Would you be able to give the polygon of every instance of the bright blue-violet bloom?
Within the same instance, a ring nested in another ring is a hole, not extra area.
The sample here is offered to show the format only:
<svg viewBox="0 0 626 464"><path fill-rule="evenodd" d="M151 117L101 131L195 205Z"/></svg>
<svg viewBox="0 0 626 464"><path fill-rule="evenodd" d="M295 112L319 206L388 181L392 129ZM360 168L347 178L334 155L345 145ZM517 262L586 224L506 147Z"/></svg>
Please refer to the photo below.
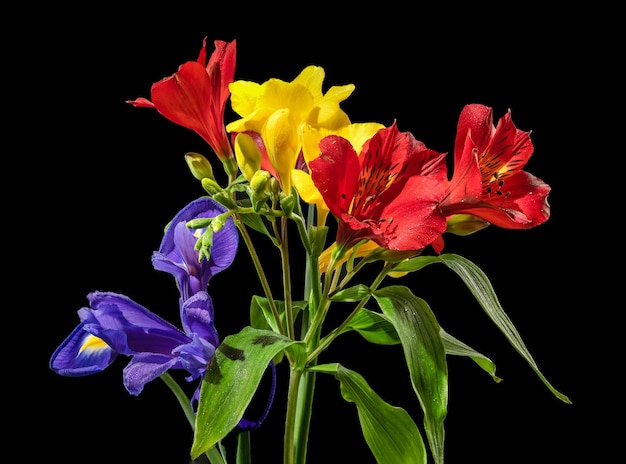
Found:
<svg viewBox="0 0 626 464"><path fill-rule="evenodd" d="M175 216L165 233L158 251L153 253L152 262L155 269L167 272L173 275L177 282L183 301L199 291L206 291L210 279L216 274L231 265L236 255L239 238L238 232L232 219L228 219L220 230L214 234L209 260L204 259L200 262L195 245L207 228L193 229L187 228L186 223L193 219L213 218L227 211L224 207L209 197L203 197L191 202Z"/></svg>
<svg viewBox="0 0 626 464"><path fill-rule="evenodd" d="M219 344L219 338L213 322L213 303L206 289L211 277L232 264L237 250L239 236L231 218L214 234L210 259L200 261L194 244L206 229L190 229L185 225L189 220L200 218L213 218L227 210L208 197L193 201L179 212L172 221L165 234L158 252L153 253L153 264L156 269L171 273L175 278L180 291L180 314L183 330L179 329L126 296L110 292L93 292L88 295L89 307L83 307L78 312L81 322L54 352L49 367L59 375L75 377L95 374L105 369L121 354L132 357L123 372L123 382L130 394L138 395L146 384L171 369L182 369L188 372L187 381L202 378ZM275 365L271 363L271 387L265 411L259 420L251 422L243 417L238 425L244 429L254 429L261 425L272 405L275 389ZM196 405L199 398L200 382L191 400L192 406Z"/></svg>
<svg viewBox="0 0 626 464"><path fill-rule="evenodd" d="M110 365L120 354L130 356L131 360L123 370L123 382L130 394L138 395L146 384L170 369L185 369L190 375L185 379L189 381L202 376L219 343L219 338L213 323L213 306L210 296L205 292L199 292L184 302L180 313L184 332L124 295L108 292L93 292L88 295L89 307L83 307L78 312L81 322L53 354L50 364L52 370L63 376L83 376L100 372Z"/></svg>

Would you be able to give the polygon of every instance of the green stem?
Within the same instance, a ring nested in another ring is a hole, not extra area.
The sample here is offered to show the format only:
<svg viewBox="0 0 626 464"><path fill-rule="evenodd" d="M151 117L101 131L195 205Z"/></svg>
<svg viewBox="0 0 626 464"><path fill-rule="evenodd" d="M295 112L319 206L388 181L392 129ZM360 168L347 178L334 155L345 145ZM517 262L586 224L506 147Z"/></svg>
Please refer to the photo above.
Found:
<svg viewBox="0 0 626 464"><path fill-rule="evenodd" d="M249 251L252 260L258 275L265 294L268 300L269 305L278 328L281 335L286 335L286 332L282 324L275 301L272 295L271 289L268 282L261 263L251 238L249 235L246 227L241 220L238 214L236 223L239 229Z"/></svg>
<svg viewBox="0 0 626 464"><path fill-rule="evenodd" d="M321 331L321 326L325 318L330 305L330 300L328 297L332 288L331 281L336 280L335 275L339 273L340 269L335 269L336 260L331 256L327 272L324 275L324 287L320 297L319 305L316 310L310 327L304 339L304 341L308 349L316 338L318 338ZM309 356L308 360L314 359L314 357ZM327 274L331 272L331 277Z"/></svg>
<svg viewBox="0 0 626 464"><path fill-rule="evenodd" d="M284 299L288 337L295 341L295 330L294 326L291 289L291 275L289 261L288 238L288 230L287 218L283 217L281 221L281 242L280 247L282 262L283 285Z"/></svg>
<svg viewBox="0 0 626 464"><path fill-rule="evenodd" d="M195 422L196 416L192 409L191 404L189 399L177 382L173 379L169 373L165 372L160 377L173 393L178 401L193 431L195 431ZM211 464L225 464L225 460L214 445L213 447L206 451L205 453Z"/></svg>
<svg viewBox="0 0 626 464"><path fill-rule="evenodd" d="M290 371L290 375L287 402L287 407L285 423L284 445L283 456L283 464L295 464L295 426L296 422L299 386L303 371L292 367Z"/></svg>
<svg viewBox="0 0 626 464"><path fill-rule="evenodd" d="M295 463L304 464L306 460L308 442L316 378L316 373L307 371L302 374L299 387L295 429ZM319 256L312 254L309 246L309 253L305 268L304 295L309 300L308 309L302 315L300 339L305 338L310 326L310 317L317 312L317 308L320 300L321 288L319 266ZM313 224L315 209L310 206L308 210L307 224ZM319 330L311 339L311 346L315 347L319 342ZM317 365L317 359L313 359L307 367Z"/></svg>
<svg viewBox="0 0 626 464"><path fill-rule="evenodd" d="M309 354L307 361L315 359L319 356L321 352L329 346L335 338L341 334L343 330L365 305L370 300L371 296L382 282L387 275L393 268L394 264L387 263L381 271L371 285L369 294L361 300L355 308L343 322L322 339L318 346Z"/></svg>
<svg viewBox="0 0 626 464"><path fill-rule="evenodd" d="M247 430L238 433L237 440L238 446L237 444L236 464L251 464L251 453L250 432Z"/></svg>

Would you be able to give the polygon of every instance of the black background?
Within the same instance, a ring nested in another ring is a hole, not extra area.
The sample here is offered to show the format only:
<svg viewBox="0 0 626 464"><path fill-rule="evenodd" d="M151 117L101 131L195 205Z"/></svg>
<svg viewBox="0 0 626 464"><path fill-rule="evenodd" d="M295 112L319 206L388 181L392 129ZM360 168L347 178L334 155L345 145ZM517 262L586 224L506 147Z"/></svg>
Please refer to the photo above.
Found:
<svg viewBox="0 0 626 464"><path fill-rule="evenodd" d="M25 268L13 272L22 302L12 316L19 343L9 348L23 391L12 375L7 379L22 407L11 433L17 437L20 462L187 462L193 435L170 391L159 380L148 384L139 397L130 397L121 383L122 359L101 374L83 378L62 378L47 369L51 353L78 322L76 311L86 304L86 294L94 290L121 292L173 322L177 322L177 292L171 276L153 270L149 257L160 241L162 228L181 207L204 192L188 171L182 155L193 150L211 157L210 149L195 133L171 123L153 110L132 108L124 101L149 95L151 83L175 72L180 63L195 59L204 39L237 40L236 78L262 82L273 76L290 82L309 63L325 67L325 88L354 82L356 90L342 105L353 121L397 122L400 131L410 131L432 149L452 153L458 115L467 102L492 106L497 119L510 107L517 128L532 131L535 152L526 169L551 185L552 218L536 230L514 231L491 228L464 239L448 238L446 251L468 257L485 271L544 375L574 402L568 406L554 397L490 322L455 275L444 269L429 268L400 281L428 302L445 329L492 359L504 381L498 384L468 359L450 358L450 397L446 431L447 463L565 462L586 457L597 463L608 449L601 415L611 408L599 359L605 354L601 303L606 285L599 256L607 243L598 229L610 225L591 205L613 168L599 167L606 154L599 146L602 113L596 103L612 100L611 75L602 54L613 47L611 27L599 27L600 17L569 11L565 16L527 8L510 15L486 12L384 6L384 10L359 8L336 10L320 4L258 11L237 5L199 7L185 3L165 6L38 10L36 22L25 21L19 32L19 52L8 75L7 99L18 104L7 129L12 143L11 171L20 184L19 207L9 216L21 232L15 260ZM320 375L309 447L310 462L374 462L360 433L355 406L342 400L336 380ZM385 400L408 410L420 425L420 408L411 389L399 347L374 347L347 335L324 355L324 362L336 361L361 373ZM222 338L246 325L249 295L260 292L247 256L241 252L234 265L211 281L218 329ZM255 463L280 463L286 368L279 365L277 400L265 425L251 435ZM302 262L294 255L294 269Z"/></svg>

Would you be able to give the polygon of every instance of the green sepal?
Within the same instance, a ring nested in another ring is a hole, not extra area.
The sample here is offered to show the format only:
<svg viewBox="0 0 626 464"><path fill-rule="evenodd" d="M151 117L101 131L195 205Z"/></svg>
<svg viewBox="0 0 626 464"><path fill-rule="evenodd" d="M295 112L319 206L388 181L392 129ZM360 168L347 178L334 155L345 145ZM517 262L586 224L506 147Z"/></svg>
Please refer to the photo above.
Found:
<svg viewBox="0 0 626 464"><path fill-rule="evenodd" d="M309 229L309 234L311 246L311 254L315 257L319 257L324 250L326 246L326 241L327 235L329 228L328 226L311 226Z"/></svg>
<svg viewBox="0 0 626 464"><path fill-rule="evenodd" d="M443 464L444 452L444 420L447 414L448 394L448 371L444 346L439 334L440 327L428 304L422 299L413 295L409 289L403 286L389 286L375 292L374 296L383 312L394 326L400 338L408 368L410 379L424 413L424 426L434 460L436 464Z"/></svg>
<svg viewBox="0 0 626 464"><path fill-rule="evenodd" d="M195 459L220 441L235 428L243 416L258 387L263 375L272 359L280 352L286 349L294 350L294 357L302 357L304 349L292 347L296 342L273 332L246 327L237 334L227 336L219 346L209 364L202 383L195 425L195 430L191 452L191 458Z"/></svg>
<svg viewBox="0 0 626 464"><path fill-rule="evenodd" d="M341 394L346 401L355 403L363 435L371 451L377 462L388 464L427 464L427 454L423 439L416 424L408 413L400 407L393 406L383 400L369 385L361 375L336 363L335 377L339 380Z"/></svg>

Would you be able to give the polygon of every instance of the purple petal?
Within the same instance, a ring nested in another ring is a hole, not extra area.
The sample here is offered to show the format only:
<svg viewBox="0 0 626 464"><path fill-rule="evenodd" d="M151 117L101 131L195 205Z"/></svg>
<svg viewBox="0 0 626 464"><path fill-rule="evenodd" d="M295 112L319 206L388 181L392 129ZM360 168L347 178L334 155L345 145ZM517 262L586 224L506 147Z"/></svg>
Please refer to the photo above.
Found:
<svg viewBox="0 0 626 464"><path fill-rule="evenodd" d="M87 331L100 338L115 351L122 354L130 355L143 352L159 353L169 355L176 346L189 342L190 338L179 329L137 303L125 296L110 292L94 292L87 295L92 308L83 308L79 311L79 315Z"/></svg>
<svg viewBox="0 0 626 464"><path fill-rule="evenodd" d="M203 234L206 229L190 229L185 225L190 220L200 218L211 218L228 211L223 206L208 197L202 197L191 202L176 215L165 233L158 251L153 254L153 265L155 269L171 273L176 279L183 298L187 299L196 292L205 290L211 277L232 264L237 251L239 235L232 219L228 219L220 231L214 234L210 260L200 262L198 252L195 248L196 241Z"/></svg>
<svg viewBox="0 0 626 464"><path fill-rule="evenodd" d="M212 299L208 293L202 291L194 295L182 304L181 318L183 328L186 334L190 336L196 334L215 346L219 345L219 338L216 330L214 326L213 310Z"/></svg>
<svg viewBox="0 0 626 464"><path fill-rule="evenodd" d="M72 332L55 351L52 356L50 362L50 368L59 375L73 377L84 376L94 374L102 371L114 361L118 354L114 351L102 340L86 331L82 322Z"/></svg>
<svg viewBox="0 0 626 464"><path fill-rule="evenodd" d="M190 375L185 379L188 381L203 376L211 359L212 359L215 353L216 346L194 334L192 342L188 344L177 347L173 352L180 359L182 366Z"/></svg>
<svg viewBox="0 0 626 464"><path fill-rule="evenodd" d="M145 384L157 378L171 368L180 368L180 359L170 356L151 353L141 353L134 356L129 363L124 369L123 373L124 385L131 395L138 395L142 391Z"/></svg>

